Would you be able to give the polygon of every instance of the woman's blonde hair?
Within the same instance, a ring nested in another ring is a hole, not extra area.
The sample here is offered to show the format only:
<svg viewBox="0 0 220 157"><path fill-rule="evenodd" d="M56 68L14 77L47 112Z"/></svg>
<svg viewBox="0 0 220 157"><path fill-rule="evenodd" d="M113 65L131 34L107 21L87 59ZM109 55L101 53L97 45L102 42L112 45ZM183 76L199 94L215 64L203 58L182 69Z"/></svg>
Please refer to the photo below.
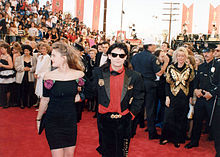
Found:
<svg viewBox="0 0 220 157"><path fill-rule="evenodd" d="M177 62L177 56L179 52L184 52L184 53L186 57L187 60L188 56L188 52L187 49L183 47L179 47L178 49L174 51L173 56L173 61L175 65Z"/></svg>
<svg viewBox="0 0 220 157"><path fill-rule="evenodd" d="M47 53L50 53L51 49L49 45L46 43L40 43L39 48L42 49L40 48L45 47L47 51Z"/></svg>
<svg viewBox="0 0 220 157"><path fill-rule="evenodd" d="M57 41L59 42L55 42L52 46L53 49L58 51L62 56L66 56L67 58L67 63L69 67L70 68L72 69L84 71L85 68L81 59L79 55L78 55L79 53L77 52L78 50L62 41Z"/></svg>
<svg viewBox="0 0 220 157"><path fill-rule="evenodd" d="M18 42L14 42L12 46L13 48L14 49L15 49L20 52L22 51L22 47L21 46Z"/></svg>

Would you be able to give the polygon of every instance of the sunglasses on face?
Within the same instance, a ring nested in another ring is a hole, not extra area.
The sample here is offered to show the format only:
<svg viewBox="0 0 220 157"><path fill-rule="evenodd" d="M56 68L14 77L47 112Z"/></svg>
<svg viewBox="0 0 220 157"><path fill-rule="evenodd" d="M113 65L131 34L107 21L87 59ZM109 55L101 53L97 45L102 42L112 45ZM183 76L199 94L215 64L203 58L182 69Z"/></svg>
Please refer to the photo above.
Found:
<svg viewBox="0 0 220 157"><path fill-rule="evenodd" d="M121 58L123 58L127 55L125 54L121 54L111 53L112 57L115 58L118 56Z"/></svg>

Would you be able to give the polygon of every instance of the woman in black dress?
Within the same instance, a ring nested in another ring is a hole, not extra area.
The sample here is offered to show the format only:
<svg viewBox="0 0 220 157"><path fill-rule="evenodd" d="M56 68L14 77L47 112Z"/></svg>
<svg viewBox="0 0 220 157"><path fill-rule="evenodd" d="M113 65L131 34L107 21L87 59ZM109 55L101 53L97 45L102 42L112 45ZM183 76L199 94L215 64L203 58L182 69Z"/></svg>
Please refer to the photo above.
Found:
<svg viewBox="0 0 220 157"><path fill-rule="evenodd" d="M15 81L15 73L13 69L13 63L12 59L10 55L11 51L10 52L10 47L7 43L1 42L0 47L0 106L1 104L3 108L7 108L10 107L10 103L12 88L13 84Z"/></svg>
<svg viewBox="0 0 220 157"><path fill-rule="evenodd" d="M17 72L16 75L16 83L19 84L19 100L20 108L22 108L22 109L26 106L30 108L33 104L34 94L34 74L36 67L36 60L32 55L33 48L29 45L25 45L23 46L23 50L24 54L23 55L16 58L15 64L15 68Z"/></svg>
<svg viewBox="0 0 220 157"><path fill-rule="evenodd" d="M188 53L186 49L182 47L181 47L176 50L174 54L173 61L174 63L170 65L167 69L166 82L167 80L166 89L166 104L164 121L164 125L162 129L162 133L160 143L162 145L166 144L168 142L172 142L176 148L180 147L180 143L185 143L186 135L187 118L187 114L189 110L189 101L191 104L193 94L192 81L194 78L194 71L192 66L185 63L188 57Z"/></svg>
<svg viewBox="0 0 220 157"><path fill-rule="evenodd" d="M76 125L77 118L75 102L80 99L78 92L78 86L82 86L79 84L82 83L82 79L81 79L84 75L83 71L84 69L83 65L75 49L69 46L63 42L57 42L53 44L53 48L51 58L53 67L57 67L57 69L53 71L49 72L45 75L44 80L43 97L41 98L39 110L37 117L37 126L38 130L43 113L46 111L45 118L45 129L46 137L52 153L52 157L73 157L75 148L77 133L77 123Z"/></svg>

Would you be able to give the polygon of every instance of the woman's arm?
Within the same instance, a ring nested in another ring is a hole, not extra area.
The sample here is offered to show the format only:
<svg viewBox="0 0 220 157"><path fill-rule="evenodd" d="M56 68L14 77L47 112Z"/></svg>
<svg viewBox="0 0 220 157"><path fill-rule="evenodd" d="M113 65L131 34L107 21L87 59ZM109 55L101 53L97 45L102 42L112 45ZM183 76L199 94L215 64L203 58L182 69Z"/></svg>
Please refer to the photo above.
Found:
<svg viewBox="0 0 220 157"><path fill-rule="evenodd" d="M39 109L36 120L41 120L42 117L44 113L47 109L49 101L50 100L49 97L42 97L40 100L40 104Z"/></svg>
<svg viewBox="0 0 220 157"><path fill-rule="evenodd" d="M44 113L47 109L49 101L49 97L42 97L40 101L39 111L38 112L36 120L37 122L37 129L39 133L39 131L41 119Z"/></svg>
<svg viewBox="0 0 220 157"><path fill-rule="evenodd" d="M15 70L19 72L23 72L24 71L24 67L21 63L21 57L17 57L15 60Z"/></svg>

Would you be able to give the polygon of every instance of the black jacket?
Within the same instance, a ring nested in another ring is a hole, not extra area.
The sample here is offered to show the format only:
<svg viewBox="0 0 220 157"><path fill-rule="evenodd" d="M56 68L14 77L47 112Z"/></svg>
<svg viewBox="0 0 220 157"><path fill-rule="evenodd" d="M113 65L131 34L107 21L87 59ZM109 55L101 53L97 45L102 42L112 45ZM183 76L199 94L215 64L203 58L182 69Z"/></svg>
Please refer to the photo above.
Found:
<svg viewBox="0 0 220 157"><path fill-rule="evenodd" d="M99 67L101 58L103 52L99 52L96 54L95 67Z"/></svg>
<svg viewBox="0 0 220 157"><path fill-rule="evenodd" d="M132 114L136 115L140 112L142 105L144 102L144 84L142 78L140 74L134 71L125 68L124 82L122 91L121 102L121 112L125 111L127 108ZM98 103L99 105L103 105L104 107L108 107L110 102L110 73L109 66L110 65L106 64L99 68L98 67L94 69L93 74L92 85L93 83L93 90L96 94L98 98Z"/></svg>

